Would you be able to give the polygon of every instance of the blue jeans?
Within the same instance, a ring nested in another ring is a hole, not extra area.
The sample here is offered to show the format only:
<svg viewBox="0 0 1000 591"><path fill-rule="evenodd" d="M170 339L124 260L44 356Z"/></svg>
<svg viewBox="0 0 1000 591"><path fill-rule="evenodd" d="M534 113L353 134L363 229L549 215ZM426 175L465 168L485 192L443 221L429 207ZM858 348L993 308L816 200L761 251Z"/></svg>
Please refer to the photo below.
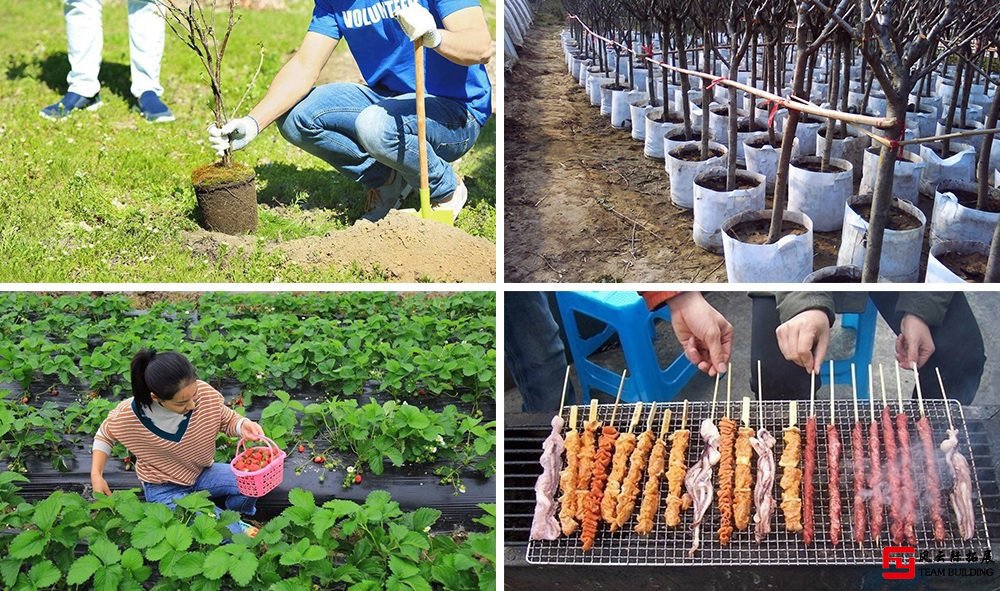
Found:
<svg viewBox="0 0 1000 591"><path fill-rule="evenodd" d="M523 412L557 412L560 406L567 361L564 345L545 292L505 292L504 297L504 320L505 328L504 351L505 359L523 399ZM575 404L575 392L569 383L566 396L567 403Z"/></svg>
<svg viewBox="0 0 1000 591"><path fill-rule="evenodd" d="M239 493L235 477L228 463L215 463L200 474L193 485L183 485L172 483L166 483L156 484L141 482L144 494L147 502L156 502L164 504L173 510L176 506L175 501L195 491L208 491L210 497L225 497L225 508L247 515L253 515L256 511L256 498L245 496ZM228 526L233 533L240 533L244 530L239 521ZM221 515L221 509L216 507L216 514Z"/></svg>
<svg viewBox="0 0 1000 591"><path fill-rule="evenodd" d="M419 168L415 94L393 96L383 95L366 86L352 83L332 83L313 88L310 93L278 120L280 134L291 143L327 162L345 176L361 183L369 189L385 185L393 170L400 173L408 185L419 188ZM426 102L429 183L432 200L446 198L454 192L459 182L449 163L465 154L474 145L481 127L465 106L454 100L427 95Z"/></svg>

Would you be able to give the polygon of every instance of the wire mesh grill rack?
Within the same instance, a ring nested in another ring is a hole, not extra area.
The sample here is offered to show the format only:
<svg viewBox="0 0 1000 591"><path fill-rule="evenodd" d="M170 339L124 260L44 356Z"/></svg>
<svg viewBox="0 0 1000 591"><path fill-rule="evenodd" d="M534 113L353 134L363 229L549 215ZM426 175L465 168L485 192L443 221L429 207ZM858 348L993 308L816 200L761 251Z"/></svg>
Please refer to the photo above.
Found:
<svg viewBox="0 0 1000 591"><path fill-rule="evenodd" d="M826 425L831 421L830 401L816 402L817 435L816 468L814 479L815 541L806 547L799 533L787 532L780 506L780 465L774 480L775 510L771 517L772 532L760 543L755 541L752 517L748 529L734 532L728 546L721 545L716 534L720 520L716 494L703 519L700 547L693 557L687 554L692 541L693 509L682 512L680 525L669 529L664 522L664 501L667 491L666 478L661 479L661 500L653 530L645 536L634 533L635 514L627 525L613 534L602 521L592 550L583 553L578 534L551 541L530 541L525 559L532 564L640 566L673 565L719 565L732 566L826 564L858 565L881 564L883 547L892 546L889 531L888 498L884 510L884 527L879 539L872 539L869 531L861 545L853 541L853 486L855 467L850 435L855 419L852 400L834 401L834 417L841 445L840 490L842 531L839 545L833 546L829 539L827 445ZM918 508L915 520L916 550L982 552L990 548L979 477L962 408L957 401L948 401L959 440L958 450L970 461L973 481L973 501L976 523L975 537L962 541L948 499L952 481L941 452L935 452L941 484L941 512L946 524L946 537L944 542L934 542L923 478L924 456L914 421L920 417L917 401L903 401L903 411L908 415L912 471ZM788 425L788 401L752 401L750 428L759 429L762 404L764 426L777 439L774 449L776 463L784 448L782 429ZM689 467L700 457L704 444L697 432L702 421L711 415L711 402L689 403L687 426L692 432L684 463ZM948 423L944 400L924 400L925 411L934 432L935 448L947 435ZM664 409L673 411L669 432L679 428L682 403L658 403L653 428L658 429ZM802 450L799 468L804 458L805 421L809 405L800 401L798 415ZM631 408L619 407L613 426L623 433L631 416ZM858 401L865 434L865 455L868 462L867 429L870 419L867 402ZM599 421L610 422L613 405L598 406ZM729 417L739 420L739 406L734 400ZM646 406L637 433L644 429L648 411ZM722 416L724 404L716 405L715 420ZM880 449L885 482L884 440ZM713 468L713 483L717 486L718 465ZM756 454L751 462L756 483ZM891 403L890 409L894 417L899 407ZM588 409L581 408L581 424Z"/></svg>

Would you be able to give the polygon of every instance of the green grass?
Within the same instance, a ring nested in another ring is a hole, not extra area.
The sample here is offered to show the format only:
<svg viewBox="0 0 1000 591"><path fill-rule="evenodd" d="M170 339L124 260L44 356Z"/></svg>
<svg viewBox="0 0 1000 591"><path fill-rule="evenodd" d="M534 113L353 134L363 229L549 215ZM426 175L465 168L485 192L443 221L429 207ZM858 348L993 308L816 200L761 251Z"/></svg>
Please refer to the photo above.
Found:
<svg viewBox="0 0 1000 591"><path fill-rule="evenodd" d="M58 123L40 118L38 109L59 99L65 91L68 66L62 4L59 0L0 0L5 25L0 28L0 171L0 282L107 282L380 281L380 274L352 269L305 270L259 248L268 242L324 234L349 226L360 214L364 199L363 187L346 179L323 162L288 144L271 126L235 159L256 169L261 222L255 250L243 256L199 257L183 245L183 232L197 229L190 171L215 159L204 138L211 115L208 89L196 56L168 31L162 76L165 98L179 120L171 124L150 125L132 111L134 101L130 94L126 11L123 0L104 0L104 62L101 73L103 108L95 112L78 114ZM263 95L270 80L302 40L314 4L307 0L290 0L286 11L244 12L227 49L224 74L229 108L234 108L258 63L260 43L266 52L261 75L240 111L242 115ZM491 119L475 146L457 165L470 190L470 202L456 224L466 232L495 241L496 166L495 121ZM339 72L352 59L346 47L339 47L328 68ZM493 24L495 16L493 1L483 3Z"/></svg>

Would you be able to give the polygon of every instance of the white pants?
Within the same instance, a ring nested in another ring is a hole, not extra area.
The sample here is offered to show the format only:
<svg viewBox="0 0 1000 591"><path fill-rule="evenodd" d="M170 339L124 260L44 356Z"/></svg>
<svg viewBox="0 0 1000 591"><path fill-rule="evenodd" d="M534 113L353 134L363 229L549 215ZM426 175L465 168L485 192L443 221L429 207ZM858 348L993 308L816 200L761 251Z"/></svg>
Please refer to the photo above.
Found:
<svg viewBox="0 0 1000 591"><path fill-rule="evenodd" d="M69 91L90 98L100 90L98 76L102 59L103 40L102 21L102 0L63 0L68 42L68 51L71 70L67 78ZM155 0L128 0L128 16L131 70L131 92L136 97L147 91L154 91L158 97L163 91L159 78L165 39L165 21Z"/></svg>

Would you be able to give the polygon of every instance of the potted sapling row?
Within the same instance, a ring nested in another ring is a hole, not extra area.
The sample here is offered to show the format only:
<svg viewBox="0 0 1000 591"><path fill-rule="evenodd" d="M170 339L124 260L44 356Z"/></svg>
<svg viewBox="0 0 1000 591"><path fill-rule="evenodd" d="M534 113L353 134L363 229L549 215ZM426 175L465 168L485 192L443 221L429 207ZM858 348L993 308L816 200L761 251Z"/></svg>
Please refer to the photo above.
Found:
<svg viewBox="0 0 1000 591"><path fill-rule="evenodd" d="M244 234L256 231L258 220L255 175L253 168L234 162L230 149L226 149L217 162L197 168L192 174L192 181L204 227L209 230L230 234ZM212 97L211 106L216 127L222 128L228 120L223 93L222 82L223 63L232 31L238 19L235 13L235 0L228 0L228 15L224 32L215 28L215 14L206 15L202 0L192 0L186 9L178 7L167 1L158 0L166 21L176 36L196 54L207 75ZM245 98L256 77L256 73L243 96ZM214 3L208 10L215 10ZM264 58L261 50L261 65Z"/></svg>

